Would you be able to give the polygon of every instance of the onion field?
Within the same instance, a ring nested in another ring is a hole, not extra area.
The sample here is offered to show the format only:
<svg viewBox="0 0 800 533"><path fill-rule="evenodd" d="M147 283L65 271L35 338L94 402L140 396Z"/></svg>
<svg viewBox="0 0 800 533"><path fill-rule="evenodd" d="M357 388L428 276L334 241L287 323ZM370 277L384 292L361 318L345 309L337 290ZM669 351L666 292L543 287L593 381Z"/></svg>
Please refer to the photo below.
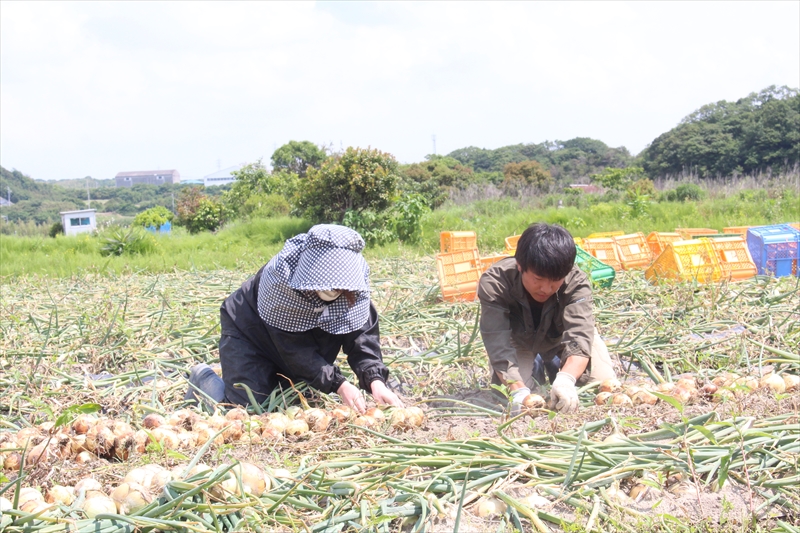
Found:
<svg viewBox="0 0 800 533"><path fill-rule="evenodd" d="M611 288L595 288L596 326L618 361L618 381L582 387L580 412L565 416L537 406L512 418L501 391L490 388L486 355L478 329L479 303L442 303L432 257L371 259L373 299L380 313L383 354L406 409L372 409L362 417L341 406L337 399L298 385L247 411L211 403L189 407L184 400L189 367L198 362L218 362L219 304L252 273L229 270L75 276L62 278L28 276L3 279L0 306L0 531L11 533L212 532L356 532L737 531L800 532L800 277L758 277L734 283L652 285L637 271L620 272ZM340 368L352 380L344 358Z"/></svg>

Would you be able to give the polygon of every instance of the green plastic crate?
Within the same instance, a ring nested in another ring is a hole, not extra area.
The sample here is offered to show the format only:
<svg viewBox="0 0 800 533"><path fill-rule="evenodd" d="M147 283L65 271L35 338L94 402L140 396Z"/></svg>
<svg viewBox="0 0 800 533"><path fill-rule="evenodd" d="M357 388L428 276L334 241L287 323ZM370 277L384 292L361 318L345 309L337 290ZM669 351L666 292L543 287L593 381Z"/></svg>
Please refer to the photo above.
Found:
<svg viewBox="0 0 800 533"><path fill-rule="evenodd" d="M576 246L577 253L575 263L579 268L589 274L591 279L600 286L606 288L611 286L615 277L615 269L599 260L578 246Z"/></svg>

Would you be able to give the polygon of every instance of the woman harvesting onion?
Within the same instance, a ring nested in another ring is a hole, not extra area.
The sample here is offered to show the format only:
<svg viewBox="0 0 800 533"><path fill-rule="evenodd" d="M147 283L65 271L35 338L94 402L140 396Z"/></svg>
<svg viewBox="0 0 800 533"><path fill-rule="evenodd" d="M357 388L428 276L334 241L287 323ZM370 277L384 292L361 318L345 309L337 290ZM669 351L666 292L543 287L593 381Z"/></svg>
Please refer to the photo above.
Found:
<svg viewBox="0 0 800 533"><path fill-rule="evenodd" d="M187 399L195 399L194 390L199 389L216 401L242 405L250 403L245 389L237 384L247 385L257 402L262 403L277 386L289 386L287 378L295 382L303 381L323 393L337 392L345 404L362 413L366 410L365 400L359 388L371 393L376 403L402 407L402 401L386 385L388 370L382 361L377 312L369 297L369 268L361 254L365 243L358 233L346 227L333 225L317 225L304 234L289 239L279 253L224 301L220 309L221 335L219 350L223 378L219 378L208 365L197 365L192 369ZM340 351L344 352L358 382L358 387L347 380L334 363Z"/></svg>

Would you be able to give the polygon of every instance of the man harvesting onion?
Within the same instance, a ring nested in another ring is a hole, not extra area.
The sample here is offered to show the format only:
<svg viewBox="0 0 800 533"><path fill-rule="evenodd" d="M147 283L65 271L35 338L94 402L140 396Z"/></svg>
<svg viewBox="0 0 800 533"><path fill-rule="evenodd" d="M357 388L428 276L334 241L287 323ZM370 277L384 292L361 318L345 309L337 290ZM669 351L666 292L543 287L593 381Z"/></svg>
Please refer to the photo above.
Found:
<svg viewBox="0 0 800 533"><path fill-rule="evenodd" d="M537 355L541 357L551 382L549 408L564 412L575 412L579 405L576 383L599 381L615 377L612 360L594 324L591 283L587 275L575 265L576 247L570 232L559 226L540 223L529 226L520 237L514 257L498 261L479 279L478 294L481 305L480 331L488 354L493 384L507 386L511 394L513 412L520 411L524 398L539 384L534 378L534 368Z"/></svg>

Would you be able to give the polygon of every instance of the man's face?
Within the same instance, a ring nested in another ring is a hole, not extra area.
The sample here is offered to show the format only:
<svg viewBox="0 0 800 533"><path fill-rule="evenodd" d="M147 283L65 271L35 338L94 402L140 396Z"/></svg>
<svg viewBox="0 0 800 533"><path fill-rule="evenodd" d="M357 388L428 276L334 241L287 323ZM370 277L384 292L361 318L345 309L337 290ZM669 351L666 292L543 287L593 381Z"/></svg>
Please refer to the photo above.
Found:
<svg viewBox="0 0 800 533"><path fill-rule="evenodd" d="M528 293L536 302L543 303L547 301L551 296L557 292L564 282L565 278L557 280L551 280L537 275L531 271L522 272L521 267L517 265L518 269L521 273L522 284Z"/></svg>

